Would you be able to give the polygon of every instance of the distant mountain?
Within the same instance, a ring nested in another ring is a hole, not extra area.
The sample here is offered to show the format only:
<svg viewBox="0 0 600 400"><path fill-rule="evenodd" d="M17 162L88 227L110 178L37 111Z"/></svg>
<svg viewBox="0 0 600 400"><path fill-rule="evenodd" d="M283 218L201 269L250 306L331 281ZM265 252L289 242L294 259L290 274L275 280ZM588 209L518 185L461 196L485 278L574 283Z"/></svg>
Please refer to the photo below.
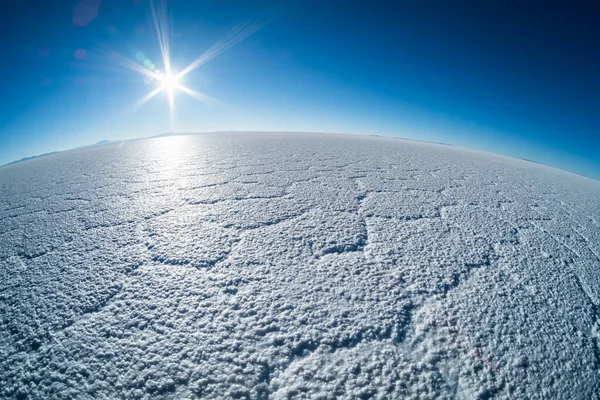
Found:
<svg viewBox="0 0 600 400"><path fill-rule="evenodd" d="M49 152L33 156L27 157L14 161L8 163L0 166L1 167L7 166L26 161L42 157L56 154L71 150L87 148L91 147L119 143L124 141L122 140L102 140L98 142L90 145L84 145L65 150Z"/></svg>
<svg viewBox="0 0 600 400"><path fill-rule="evenodd" d="M0 167L7 166L25 161L38 158L40 157L47 156L55 154L60 153L60 151L54 151L52 152L44 153L36 156L32 156L23 158L12 162L10 162L1 166Z"/></svg>
<svg viewBox="0 0 600 400"><path fill-rule="evenodd" d="M123 141L121 140L102 140L98 142L90 146L106 145L107 144L119 143ZM84 147L91 147L89 146L81 146Z"/></svg>

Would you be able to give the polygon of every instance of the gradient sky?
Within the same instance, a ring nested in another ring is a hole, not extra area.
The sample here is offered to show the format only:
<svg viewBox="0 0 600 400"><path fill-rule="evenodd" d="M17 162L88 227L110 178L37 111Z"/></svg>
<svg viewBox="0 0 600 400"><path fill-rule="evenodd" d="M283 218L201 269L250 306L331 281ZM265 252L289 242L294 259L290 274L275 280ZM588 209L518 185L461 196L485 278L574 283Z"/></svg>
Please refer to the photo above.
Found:
<svg viewBox="0 0 600 400"><path fill-rule="evenodd" d="M135 111L130 105L157 86L155 82L144 82L144 76L123 67L108 56L111 51L133 59L140 53L162 69L161 55L151 20L148 0L86 0L79 6L80 1L11 1L0 4L0 78L2 82L0 116L0 164L37 154L108 140L128 139L168 132L197 132L221 130L280 130L379 134L442 142L529 159L600 179L600 14L594 1L538 1L364 0L215 1L169 0L171 62L175 71L182 69L242 21L269 22L264 28L184 77L184 85L215 98L219 103L205 104L178 92L175 97L176 111L174 125L170 123L167 98L163 92Z"/></svg>

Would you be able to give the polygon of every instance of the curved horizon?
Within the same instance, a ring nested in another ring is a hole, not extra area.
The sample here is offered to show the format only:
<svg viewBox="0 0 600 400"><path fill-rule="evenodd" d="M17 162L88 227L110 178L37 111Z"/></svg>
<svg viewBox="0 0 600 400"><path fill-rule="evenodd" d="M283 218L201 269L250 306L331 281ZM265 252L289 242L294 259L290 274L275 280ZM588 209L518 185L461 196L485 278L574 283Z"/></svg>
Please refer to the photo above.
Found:
<svg viewBox="0 0 600 400"><path fill-rule="evenodd" d="M315 132L293 131L282 131L278 130L262 131L222 130L221 131L203 132L170 132L147 136L143 136L135 138L118 140L110 140L104 139L94 143L86 144L66 149L52 151L45 153L26 157L0 165L1 168L42 157L64 153L97 146L112 145L128 142L148 140L172 137L202 135L237 134L284 134L329 135L375 137L386 139L394 139L425 143L452 147L458 149L467 150L511 159L531 163L543 167L574 175L600 183L600 178L589 176L565 169L543 163L538 161L480 149L441 142L416 139L406 137L371 134L357 134L338 132Z"/></svg>

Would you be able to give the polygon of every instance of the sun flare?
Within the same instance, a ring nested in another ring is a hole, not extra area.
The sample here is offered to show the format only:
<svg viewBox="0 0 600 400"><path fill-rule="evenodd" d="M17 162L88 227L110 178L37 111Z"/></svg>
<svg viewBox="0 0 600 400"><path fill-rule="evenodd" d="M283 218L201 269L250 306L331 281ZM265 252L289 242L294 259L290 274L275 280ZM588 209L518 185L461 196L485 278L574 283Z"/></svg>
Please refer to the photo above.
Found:
<svg viewBox="0 0 600 400"><path fill-rule="evenodd" d="M208 95L184 86L180 80L191 72L243 40L265 26L268 22L250 21L241 23L192 62L177 73L173 73L170 55L168 14L166 6L166 0L149 0L152 19L162 58L163 69L159 70L156 66L160 63L152 61L141 52L136 53L136 58L138 62L120 54L109 50L109 55L124 66L145 76L147 83L156 82L156 87L133 104L131 109L137 109L162 92L166 94L168 99L171 128L173 128L175 111L175 92L182 92L202 102L209 103L220 103Z"/></svg>

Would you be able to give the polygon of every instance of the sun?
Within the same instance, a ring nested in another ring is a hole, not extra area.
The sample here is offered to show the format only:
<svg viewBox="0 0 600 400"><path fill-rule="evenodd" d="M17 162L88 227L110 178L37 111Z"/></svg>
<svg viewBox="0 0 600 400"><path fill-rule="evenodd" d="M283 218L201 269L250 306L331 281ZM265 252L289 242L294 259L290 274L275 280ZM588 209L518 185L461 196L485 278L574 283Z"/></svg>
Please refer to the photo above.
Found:
<svg viewBox="0 0 600 400"><path fill-rule="evenodd" d="M266 25L269 21L247 21L238 25L230 32L203 53L191 63L177 73L173 73L170 55L168 13L166 7L166 0L149 0L151 14L162 58L163 70L156 68L157 64L140 51L136 53L135 57L139 62L133 60L116 52L109 51L109 55L126 67L145 76L145 83L156 82L156 87L132 105L130 109L135 110L163 91L168 99L171 127L173 131L175 111L175 96L176 92L182 92L202 102L220 103L216 100L205 94L187 87L181 82L182 78L191 72L251 35Z"/></svg>
<svg viewBox="0 0 600 400"><path fill-rule="evenodd" d="M167 92L171 92L176 89L180 87L179 81L179 77L169 72L166 73L158 76L157 80L158 79L161 89Z"/></svg>

